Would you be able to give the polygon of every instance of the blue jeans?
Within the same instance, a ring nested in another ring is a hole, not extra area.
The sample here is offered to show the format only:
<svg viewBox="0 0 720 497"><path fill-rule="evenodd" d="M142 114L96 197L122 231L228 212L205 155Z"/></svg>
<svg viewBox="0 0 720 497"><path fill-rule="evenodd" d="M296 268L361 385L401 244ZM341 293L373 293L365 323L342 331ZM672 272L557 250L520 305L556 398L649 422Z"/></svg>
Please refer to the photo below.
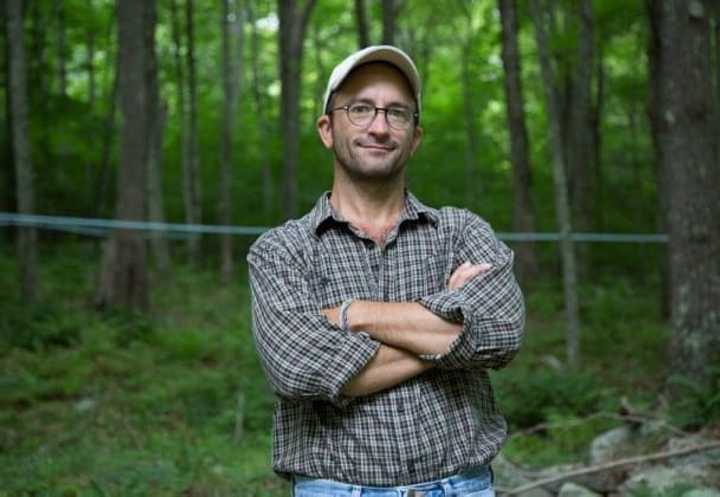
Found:
<svg viewBox="0 0 720 497"><path fill-rule="evenodd" d="M300 497L495 497L492 471L489 466L483 466L459 474L438 480L410 485L393 487L376 487L350 484L322 479L314 479L296 476L293 481L293 497Z"/></svg>

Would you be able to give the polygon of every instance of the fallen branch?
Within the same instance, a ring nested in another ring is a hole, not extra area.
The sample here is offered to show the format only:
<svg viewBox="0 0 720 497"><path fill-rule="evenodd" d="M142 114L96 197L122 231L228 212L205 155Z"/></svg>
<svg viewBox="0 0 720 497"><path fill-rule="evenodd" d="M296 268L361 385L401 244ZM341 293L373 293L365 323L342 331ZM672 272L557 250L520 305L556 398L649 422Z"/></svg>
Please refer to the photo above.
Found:
<svg viewBox="0 0 720 497"><path fill-rule="evenodd" d="M506 490L496 489L499 495L509 496L519 494L535 488L582 476L611 470L625 466L648 462L653 462L715 449L720 449L720 441L675 450L662 452L622 459L580 469L557 475L532 482L512 489Z"/></svg>

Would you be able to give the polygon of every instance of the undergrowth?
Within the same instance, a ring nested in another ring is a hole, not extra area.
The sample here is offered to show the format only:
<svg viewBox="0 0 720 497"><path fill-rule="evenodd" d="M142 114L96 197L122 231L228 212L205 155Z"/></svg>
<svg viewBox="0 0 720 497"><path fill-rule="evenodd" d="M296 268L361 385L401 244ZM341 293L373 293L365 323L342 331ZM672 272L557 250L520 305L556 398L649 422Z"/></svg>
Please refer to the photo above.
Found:
<svg viewBox="0 0 720 497"><path fill-rule="evenodd" d="M269 463L274 399L265 382L251 340L248 289L244 266L240 265L233 284L219 286L216 272L176 265L169 279L154 278L152 315L100 314L90 307L95 266L86 246L65 245L56 253L42 256L40 265L41 299L31 306L18 301L13 278L3 278L0 288L0 496L227 496L234 495L271 497L288 495L288 483L273 474ZM594 413L616 410L621 395L649 408L663 378L667 328L658 318L656 285L619 280L581 288L582 367L574 372L563 365L564 335L561 291L556 285L538 285L527 297L528 321L524 349L509 367L493 374L498 400L514 434L506 445L506 456L519 463L539 465L554 464L582 458L590 440L617 422L600 416L590 422L575 422ZM7 252L0 260L2 275L15 274L14 260ZM236 411L241 393L244 400L243 416ZM521 432L538 424L542 426L528 435Z"/></svg>

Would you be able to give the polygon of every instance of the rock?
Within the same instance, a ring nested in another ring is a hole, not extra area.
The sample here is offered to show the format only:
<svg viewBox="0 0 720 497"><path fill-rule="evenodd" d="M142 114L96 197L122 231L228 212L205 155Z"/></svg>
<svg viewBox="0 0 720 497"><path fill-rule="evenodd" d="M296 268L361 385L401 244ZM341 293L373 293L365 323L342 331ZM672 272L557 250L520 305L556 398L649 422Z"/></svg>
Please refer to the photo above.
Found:
<svg viewBox="0 0 720 497"><path fill-rule="evenodd" d="M536 479L536 475L532 472L515 465L509 461L500 453L492 462L492 466L495 478L495 487L509 490L527 484ZM542 488L538 487L519 494L518 497L552 497L553 494Z"/></svg>
<svg viewBox="0 0 720 497"><path fill-rule="evenodd" d="M80 413L89 411L93 410L96 406L97 402L90 398L85 398L80 400L74 404L74 409Z"/></svg>
<svg viewBox="0 0 720 497"><path fill-rule="evenodd" d="M713 488L705 488L694 489L684 493L681 497L720 497L720 490Z"/></svg>
<svg viewBox="0 0 720 497"><path fill-rule="evenodd" d="M681 468L676 468L661 466L652 466L652 467L641 469L633 473L631 477L620 487L621 495L628 495L626 496L640 494L644 488L648 495L659 495L675 486L682 484L691 485L703 484L707 476L705 472L701 469L685 466Z"/></svg>
<svg viewBox="0 0 720 497"><path fill-rule="evenodd" d="M568 483L563 484L558 494L558 497L601 497L600 495L584 487L575 484L571 482L566 482Z"/></svg>
<svg viewBox="0 0 720 497"><path fill-rule="evenodd" d="M590 465L605 463L612 460L622 453L622 449L628 445L632 435L632 429L628 426L621 426L601 434L592 441L590 449Z"/></svg>

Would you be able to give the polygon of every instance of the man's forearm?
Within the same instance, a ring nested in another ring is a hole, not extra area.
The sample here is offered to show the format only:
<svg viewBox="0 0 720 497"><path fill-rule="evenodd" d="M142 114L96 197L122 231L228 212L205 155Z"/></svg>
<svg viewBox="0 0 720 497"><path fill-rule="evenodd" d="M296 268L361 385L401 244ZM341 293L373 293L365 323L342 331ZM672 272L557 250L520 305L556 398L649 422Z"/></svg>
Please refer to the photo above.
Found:
<svg viewBox="0 0 720 497"><path fill-rule="evenodd" d="M349 396L366 396L395 386L426 371L433 366L429 363L421 360L409 352L385 345L381 345L374 357L367 364L364 369L345 385L343 393Z"/></svg>
<svg viewBox="0 0 720 497"><path fill-rule="evenodd" d="M353 302L348 311L348 322L351 330L367 332L374 339L390 346L406 350L415 354L441 354L447 352L451 344L459 335L462 329L462 325L450 322L436 315L418 303L396 303L376 302L359 300Z"/></svg>

